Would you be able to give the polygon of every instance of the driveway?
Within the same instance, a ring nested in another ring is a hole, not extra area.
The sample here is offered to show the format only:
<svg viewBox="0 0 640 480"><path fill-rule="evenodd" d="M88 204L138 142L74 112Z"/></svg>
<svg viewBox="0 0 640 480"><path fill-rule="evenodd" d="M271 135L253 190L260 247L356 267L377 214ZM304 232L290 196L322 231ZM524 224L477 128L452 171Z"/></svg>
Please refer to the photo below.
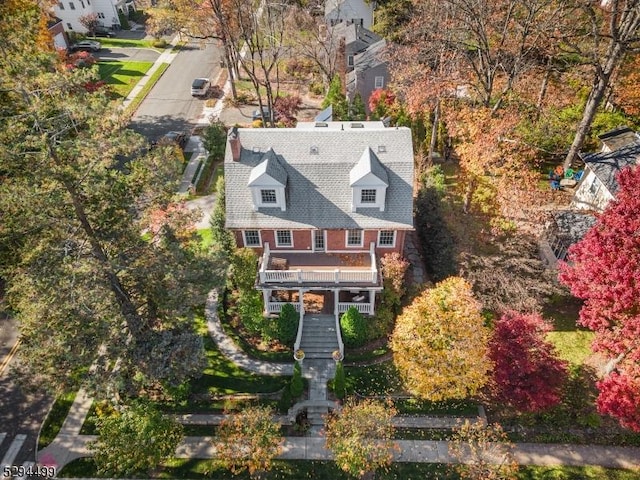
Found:
<svg viewBox="0 0 640 480"><path fill-rule="evenodd" d="M94 54L97 57L102 60L138 61L141 62L155 62L160 55L159 51L149 48L132 48L110 47L103 47L100 51Z"/></svg>

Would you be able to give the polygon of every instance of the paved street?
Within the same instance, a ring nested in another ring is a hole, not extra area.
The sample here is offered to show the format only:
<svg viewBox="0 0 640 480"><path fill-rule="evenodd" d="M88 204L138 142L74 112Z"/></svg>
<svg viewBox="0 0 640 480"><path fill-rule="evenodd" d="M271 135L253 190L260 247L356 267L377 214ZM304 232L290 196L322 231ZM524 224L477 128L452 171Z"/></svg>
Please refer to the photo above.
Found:
<svg viewBox="0 0 640 480"><path fill-rule="evenodd" d="M202 115L205 99L192 97L190 90L193 79L201 77L215 79L220 70L220 55L218 47L211 43L190 42L176 55L168 68L139 107L132 119L130 127L150 139L157 139L170 130L191 130L198 122L198 118Z"/></svg>
<svg viewBox="0 0 640 480"><path fill-rule="evenodd" d="M16 355L20 346L17 342L17 328L14 320L3 312L0 316L0 479L5 465L14 466L27 465L35 460L35 454L38 431L52 403L52 399L41 390L25 392L18 383L12 372L12 368L17 363Z"/></svg>

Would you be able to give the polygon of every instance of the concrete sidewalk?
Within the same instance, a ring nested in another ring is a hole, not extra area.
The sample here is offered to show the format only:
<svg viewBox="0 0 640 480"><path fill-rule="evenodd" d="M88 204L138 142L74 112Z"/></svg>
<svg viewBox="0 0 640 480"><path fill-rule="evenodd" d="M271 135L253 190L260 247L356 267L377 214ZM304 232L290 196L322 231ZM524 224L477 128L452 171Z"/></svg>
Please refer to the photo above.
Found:
<svg viewBox="0 0 640 480"><path fill-rule="evenodd" d="M131 103L141 91L148 82L150 78L160 67L164 63L170 64L175 58L177 54L173 49L179 41L179 35L175 35L169 44L156 60L152 66L137 83L124 100L122 106L123 109L127 109Z"/></svg>

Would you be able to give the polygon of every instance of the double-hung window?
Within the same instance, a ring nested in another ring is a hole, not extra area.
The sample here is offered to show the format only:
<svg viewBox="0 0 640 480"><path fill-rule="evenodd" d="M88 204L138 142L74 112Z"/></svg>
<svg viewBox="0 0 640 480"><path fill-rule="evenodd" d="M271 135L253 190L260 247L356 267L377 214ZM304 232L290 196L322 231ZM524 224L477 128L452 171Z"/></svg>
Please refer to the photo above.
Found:
<svg viewBox="0 0 640 480"><path fill-rule="evenodd" d="M292 234L290 230L276 230L276 247L293 247Z"/></svg>
<svg viewBox="0 0 640 480"><path fill-rule="evenodd" d="M246 230L243 232L244 238L244 243L245 247L260 247L261 243L260 232L257 230Z"/></svg>
<svg viewBox="0 0 640 480"><path fill-rule="evenodd" d="M382 76L376 76L374 80L374 88L377 89L382 89L384 86L384 77Z"/></svg>
<svg viewBox="0 0 640 480"><path fill-rule="evenodd" d="M378 238L378 247L395 247L395 230L380 230Z"/></svg>
<svg viewBox="0 0 640 480"><path fill-rule="evenodd" d="M347 230L347 236L346 243L348 247L361 247L363 244L363 239L362 230Z"/></svg>

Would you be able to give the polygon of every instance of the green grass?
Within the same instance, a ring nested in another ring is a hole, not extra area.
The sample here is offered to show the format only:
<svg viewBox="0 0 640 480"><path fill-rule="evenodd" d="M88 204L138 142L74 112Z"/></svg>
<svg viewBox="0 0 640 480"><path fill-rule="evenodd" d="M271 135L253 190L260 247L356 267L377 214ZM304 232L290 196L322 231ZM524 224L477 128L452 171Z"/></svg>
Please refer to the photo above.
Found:
<svg viewBox="0 0 640 480"><path fill-rule="evenodd" d="M516 478L521 480L640 480L640 472L620 469L607 469L599 467L531 467L521 467ZM275 461L273 470L263 477L268 480L282 479L347 480L353 479L338 468L334 462L293 460L294 461ZM178 459L171 459L164 464L154 478L184 478L197 479L214 478L218 480L247 480L251 478L246 471L235 476L229 471L216 466L212 460ZM458 480L459 476L452 472L448 464L393 463L388 471L376 472L376 480ZM59 473L58 477L70 477L99 478L92 459L85 458L72 461Z"/></svg>
<svg viewBox="0 0 640 480"><path fill-rule="evenodd" d="M50 444L58 434L64 422L75 399L76 392L72 392L63 394L57 397L42 427L39 439L38 440L38 448L40 449Z"/></svg>
<svg viewBox="0 0 640 480"><path fill-rule="evenodd" d="M103 47L110 48L108 47L127 48L148 48L153 49L157 51L163 51L160 49L153 47L153 40L122 39L116 38L100 38L99 40Z"/></svg>
<svg viewBox="0 0 640 480"><path fill-rule="evenodd" d="M147 82L136 96L130 103L127 108L126 113L132 114L136 111L138 107L162 75L167 69L170 65L167 63L162 63L159 68L154 71L149 78Z"/></svg>
<svg viewBox="0 0 640 480"><path fill-rule="evenodd" d="M390 361L379 364L365 367L345 367L347 393L352 394L379 396L405 394L399 375L392 362ZM478 411L476 403L467 400L461 401L432 402L420 400L416 398L395 399L396 407L401 414L457 415L472 416L477 415Z"/></svg>
<svg viewBox="0 0 640 480"><path fill-rule="evenodd" d="M581 305L580 301L570 296L559 296L552 299L545 307L543 313L544 317L552 321L554 327L554 331L550 332L547 337L555 346L561 358L575 365L582 365L591 354L591 350L590 346L594 337L594 333L577 325L578 316Z"/></svg>
<svg viewBox="0 0 640 480"><path fill-rule="evenodd" d="M153 64L152 62L126 62L114 60L101 60L98 64L99 75L101 79L105 81L110 87L115 96L121 98L126 98L127 96L139 81L143 77Z"/></svg>
<svg viewBox="0 0 640 480"><path fill-rule="evenodd" d="M205 320L201 316L198 320L200 332L203 336L208 364L200 378L194 380L192 384L192 392L197 395L207 393L214 395L221 395L271 393L280 391L289 381L289 377L283 377L254 374L240 368L221 354L206 331ZM212 407L211 401L203 403L191 403L174 407L178 411L187 411L191 412L204 411L210 411Z"/></svg>

